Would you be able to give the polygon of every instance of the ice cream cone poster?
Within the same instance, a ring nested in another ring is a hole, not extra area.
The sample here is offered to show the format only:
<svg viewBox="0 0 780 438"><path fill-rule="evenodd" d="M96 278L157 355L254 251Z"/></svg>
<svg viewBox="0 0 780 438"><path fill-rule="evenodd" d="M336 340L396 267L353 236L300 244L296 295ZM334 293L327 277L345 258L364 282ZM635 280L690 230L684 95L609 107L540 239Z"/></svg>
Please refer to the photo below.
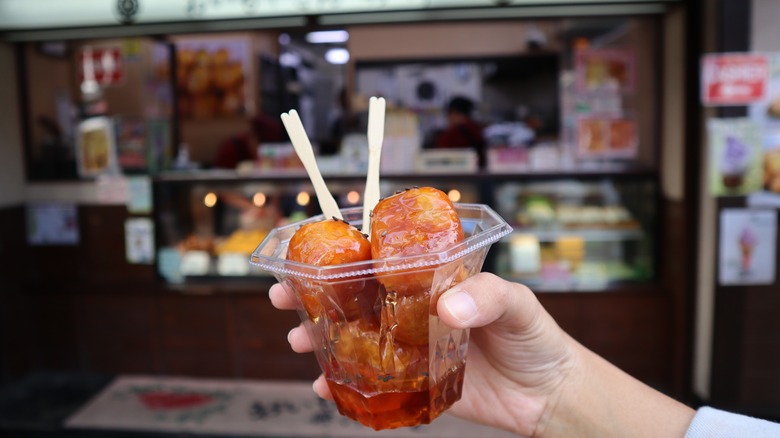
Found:
<svg viewBox="0 0 780 438"><path fill-rule="evenodd" d="M775 284L776 263L777 210L741 209L723 209L720 216L719 267L719 285L752 285Z"/></svg>
<svg viewBox="0 0 780 438"><path fill-rule="evenodd" d="M734 119L711 119L708 123L708 151L710 158L709 174L711 193L715 196L744 195L758 190L762 187L763 179L763 145L760 125L748 118L736 118Z"/></svg>

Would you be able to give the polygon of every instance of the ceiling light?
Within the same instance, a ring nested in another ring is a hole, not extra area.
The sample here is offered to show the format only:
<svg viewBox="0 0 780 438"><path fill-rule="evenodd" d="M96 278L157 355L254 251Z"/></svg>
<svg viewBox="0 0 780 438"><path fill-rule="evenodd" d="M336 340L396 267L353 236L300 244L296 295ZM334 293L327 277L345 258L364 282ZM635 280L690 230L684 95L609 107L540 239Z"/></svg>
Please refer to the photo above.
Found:
<svg viewBox="0 0 780 438"><path fill-rule="evenodd" d="M349 53L346 49L342 48L335 48L328 50L325 54L325 58L329 63L334 64L345 64L349 61L350 57Z"/></svg>
<svg viewBox="0 0 780 438"><path fill-rule="evenodd" d="M315 44L330 43L345 43L349 39L349 35L347 31L343 30L331 30L329 31L321 31L311 32L307 34L305 38L307 42Z"/></svg>

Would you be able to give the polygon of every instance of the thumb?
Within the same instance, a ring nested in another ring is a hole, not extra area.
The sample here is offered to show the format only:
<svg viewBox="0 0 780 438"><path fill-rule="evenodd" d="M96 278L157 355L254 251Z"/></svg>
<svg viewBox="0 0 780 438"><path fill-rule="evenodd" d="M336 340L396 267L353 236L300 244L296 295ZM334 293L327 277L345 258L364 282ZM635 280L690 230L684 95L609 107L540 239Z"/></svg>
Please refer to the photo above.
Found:
<svg viewBox="0 0 780 438"><path fill-rule="evenodd" d="M526 330L535 323L540 316L544 313L542 307L531 290L520 284L504 280L490 273L480 273L460 283L444 293L440 298L437 304L437 312L442 322L453 328L476 328L495 323L510 332L521 332Z"/></svg>

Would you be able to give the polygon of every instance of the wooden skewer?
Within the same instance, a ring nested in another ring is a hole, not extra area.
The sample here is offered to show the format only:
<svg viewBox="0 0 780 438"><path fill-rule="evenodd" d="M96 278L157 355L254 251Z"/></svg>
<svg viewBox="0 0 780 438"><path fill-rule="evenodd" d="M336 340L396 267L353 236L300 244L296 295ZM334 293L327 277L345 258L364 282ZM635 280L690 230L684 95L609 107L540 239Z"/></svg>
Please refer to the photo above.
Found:
<svg viewBox="0 0 780 438"><path fill-rule="evenodd" d="M314 155L313 149L309 140L297 111L292 110L287 113L282 113L281 118L295 150L299 158L303 164L313 185L321 210L326 218L330 218L335 217L339 219L343 219L342 215L336 202L326 185L318 168Z"/></svg>
<svg viewBox="0 0 780 438"><path fill-rule="evenodd" d="M363 222L362 232L370 236L370 215L380 198L379 177L381 152L384 134L385 114L386 102L384 98L371 97L369 101L368 131L367 133L369 153L367 176L364 195Z"/></svg>

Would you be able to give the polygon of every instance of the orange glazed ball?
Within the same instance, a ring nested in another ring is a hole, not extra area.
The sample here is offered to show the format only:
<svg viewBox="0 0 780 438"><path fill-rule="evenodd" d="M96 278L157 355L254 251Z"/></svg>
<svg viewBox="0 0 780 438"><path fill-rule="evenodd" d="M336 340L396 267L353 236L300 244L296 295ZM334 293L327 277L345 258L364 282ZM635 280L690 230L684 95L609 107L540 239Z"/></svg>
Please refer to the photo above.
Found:
<svg viewBox="0 0 780 438"><path fill-rule="evenodd" d="M287 256L287 260L318 266L329 266L369 260L372 258L369 240L355 228L344 221L335 219L305 224L293 235L289 242ZM322 311L329 301L327 295L331 295L349 317L359 310L357 298L370 281L363 279L350 279L319 282L312 280L298 279L292 282L310 318L316 318Z"/></svg>
<svg viewBox="0 0 780 438"><path fill-rule="evenodd" d="M380 201L373 210L371 228L371 253L374 260L387 258L418 255L443 251L463 240L464 235L461 223L453 204L445 193L435 188L424 187L409 189ZM424 292L430 289L434 271L430 267L428 271L381 276L379 280L389 292L394 291L401 295L406 295Z"/></svg>
<svg viewBox="0 0 780 438"><path fill-rule="evenodd" d="M287 260L318 266L328 266L367 260L371 259L371 248L368 239L355 228L344 221L336 219L331 219L304 225L291 237L288 247Z"/></svg>

